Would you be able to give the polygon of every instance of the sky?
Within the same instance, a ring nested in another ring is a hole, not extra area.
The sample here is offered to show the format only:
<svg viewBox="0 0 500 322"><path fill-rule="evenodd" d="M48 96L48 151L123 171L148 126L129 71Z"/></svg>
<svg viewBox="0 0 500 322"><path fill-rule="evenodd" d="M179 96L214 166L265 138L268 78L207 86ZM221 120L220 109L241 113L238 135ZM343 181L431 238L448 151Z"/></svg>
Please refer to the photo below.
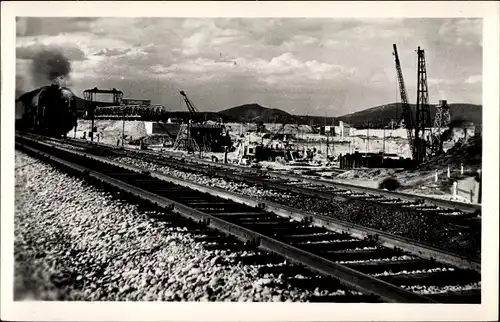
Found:
<svg viewBox="0 0 500 322"><path fill-rule="evenodd" d="M441 99L447 99L449 103L482 104L482 19L442 18L413 19L227 18L183 19L179 18L16 18L16 89L30 90L42 85L31 73L33 60L40 51L55 48L63 53L71 63L71 71L66 83L78 96L83 97L83 90L90 88L116 88L124 91L124 98L149 99L155 104L161 104L172 110L187 110L178 91L183 89L199 111L218 111L242 104L254 103L300 115L338 116L380 105L400 101L392 44L397 44L409 101L416 103L417 57L416 50L418 46L425 50L430 103L435 104Z"/></svg>

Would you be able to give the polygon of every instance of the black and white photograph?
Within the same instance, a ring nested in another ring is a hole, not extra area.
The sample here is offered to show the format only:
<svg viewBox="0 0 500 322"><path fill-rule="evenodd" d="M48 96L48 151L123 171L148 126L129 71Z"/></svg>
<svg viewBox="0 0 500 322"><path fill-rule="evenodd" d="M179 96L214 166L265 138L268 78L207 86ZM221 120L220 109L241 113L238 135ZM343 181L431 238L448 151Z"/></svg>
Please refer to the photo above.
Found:
<svg viewBox="0 0 500 322"><path fill-rule="evenodd" d="M428 308L466 306L480 308L497 302L484 289L498 286L498 277L485 284L485 255L490 265L498 265L498 202L488 180L496 180L498 161L498 124L487 119L498 114L498 88L491 103L491 86L486 84L487 56L484 52L486 13L467 16L336 16L334 11L309 17L292 15L246 16L242 6L238 14L190 13L186 5L180 16L128 15L71 10L72 15L33 15L17 10L12 18L12 46L7 53L12 60L7 72L2 61L2 85L8 72L11 92L7 101L2 87L2 126L9 121L12 139L2 141L2 172L13 178L9 187L2 176L2 233L10 230L11 286L7 291L15 303L101 303L143 303L302 303L329 305L426 304ZM398 318L439 319L412 308ZM4 212L5 190L12 190L11 212ZM482 8L491 8L498 19L499 4L482 2ZM488 43L498 56L498 39ZM11 158L12 168L4 168L4 158ZM9 109L11 120L4 120L4 109ZM295 5L276 2L273 7ZM485 224L495 231L485 234Z"/></svg>

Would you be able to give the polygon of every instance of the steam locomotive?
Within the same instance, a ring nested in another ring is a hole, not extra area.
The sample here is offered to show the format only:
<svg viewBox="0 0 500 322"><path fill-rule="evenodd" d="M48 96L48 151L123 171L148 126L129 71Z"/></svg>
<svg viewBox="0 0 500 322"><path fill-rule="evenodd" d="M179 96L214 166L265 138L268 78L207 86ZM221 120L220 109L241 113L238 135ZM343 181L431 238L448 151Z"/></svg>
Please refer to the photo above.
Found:
<svg viewBox="0 0 500 322"><path fill-rule="evenodd" d="M64 136L76 126L77 122L77 114L76 97L70 89L54 84L53 85L45 86L22 95L16 100L16 130L27 131L40 134L59 137Z"/></svg>

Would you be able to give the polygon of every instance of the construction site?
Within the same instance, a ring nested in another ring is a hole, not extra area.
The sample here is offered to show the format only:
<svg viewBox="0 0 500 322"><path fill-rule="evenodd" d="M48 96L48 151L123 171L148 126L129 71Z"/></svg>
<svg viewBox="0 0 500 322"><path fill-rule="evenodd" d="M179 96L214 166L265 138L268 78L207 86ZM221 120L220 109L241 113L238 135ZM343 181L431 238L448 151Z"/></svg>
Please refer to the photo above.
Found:
<svg viewBox="0 0 500 322"><path fill-rule="evenodd" d="M449 171L446 156L455 152L452 172L460 170L460 178L464 177L464 172L476 173L481 168L481 126L470 122L452 122L447 100L440 100L436 105L429 101L425 52L419 46L416 51L417 69L417 93L415 109L410 106L396 44L392 47L398 83L393 85L399 89L401 113L383 128L369 128L357 129L342 121L320 124L301 124L292 118L288 121L277 123L265 123L257 117L245 122L234 122L217 113L200 112L186 92L181 90L179 94L188 112L172 111L163 105L152 105L150 100L124 99L121 90L103 90L95 88L84 91L87 112L79 121L77 126L68 136L117 145L184 155L229 164L269 169L311 173L323 177L331 177L337 180L345 180L362 185L380 186L380 181L389 176L396 177L402 184L407 183L411 191L415 190L411 177L422 176L421 171L428 171L427 176L435 178L435 171ZM96 94L112 95L112 103L102 104L96 100ZM449 191L449 186L445 190L431 185L432 193L458 196ZM474 149L480 156L455 153L460 150ZM436 108L436 115L431 115L430 108L433 104Z"/></svg>
<svg viewBox="0 0 500 322"><path fill-rule="evenodd" d="M89 40L81 38L81 18L66 21L74 31L50 17L29 28L49 35L40 39L40 46L74 38L76 48L43 48L30 60L24 58L34 50L32 34L24 36L16 48L16 72L33 71L24 78L43 87L23 93L20 84L16 101L14 243L15 274L12 293L15 301L94 301L351 303L488 304L486 295L494 283L484 283L484 241L491 239L484 231L482 205L491 199L483 188L482 68L481 19L404 19L204 18L104 18L88 21ZM50 35L59 28L66 38ZM454 44L462 36L465 43Z"/></svg>

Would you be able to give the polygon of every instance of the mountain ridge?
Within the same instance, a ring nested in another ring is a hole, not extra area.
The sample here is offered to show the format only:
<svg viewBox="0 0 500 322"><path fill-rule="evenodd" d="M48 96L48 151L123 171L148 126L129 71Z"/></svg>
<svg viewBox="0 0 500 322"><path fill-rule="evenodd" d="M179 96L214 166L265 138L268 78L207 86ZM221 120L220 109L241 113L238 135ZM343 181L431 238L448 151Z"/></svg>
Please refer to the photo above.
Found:
<svg viewBox="0 0 500 322"><path fill-rule="evenodd" d="M402 103L392 103L380 105L363 110L336 117L294 115L279 109L271 109L255 103L241 105L220 111L218 113L226 116L235 121L253 122L258 121L265 123L276 122L287 122L314 125L327 125L338 124L338 121L342 121L356 128L382 128L389 125L392 120L399 121L401 117L402 107ZM482 125L482 105L471 104L467 103L449 103L451 120L469 121L478 125ZM434 122L437 108L435 105L430 105L431 122ZM413 112L415 115L416 108L415 104L410 104Z"/></svg>
<svg viewBox="0 0 500 322"><path fill-rule="evenodd" d="M390 103L377 106L367 109L338 117L338 119L350 124L355 128L378 127L383 127L389 125L392 120L399 121L401 117L403 106L401 103ZM478 125L482 125L482 105L471 104L467 103L449 103L451 121L468 121ZM430 105L431 122L433 123L437 110L437 105ZM414 116L416 112L416 104L410 104Z"/></svg>

